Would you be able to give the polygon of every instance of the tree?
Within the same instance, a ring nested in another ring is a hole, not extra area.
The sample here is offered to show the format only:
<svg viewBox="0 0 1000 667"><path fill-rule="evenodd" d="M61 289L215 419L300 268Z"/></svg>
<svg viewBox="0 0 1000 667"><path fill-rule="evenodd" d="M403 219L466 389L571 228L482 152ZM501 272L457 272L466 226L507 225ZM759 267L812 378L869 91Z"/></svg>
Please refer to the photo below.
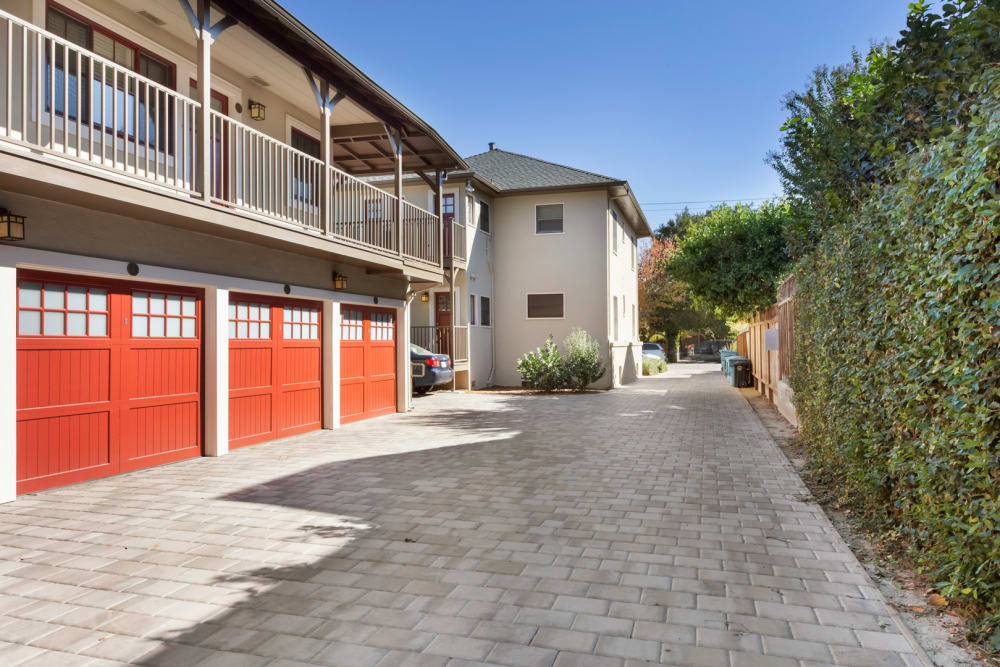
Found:
<svg viewBox="0 0 1000 667"><path fill-rule="evenodd" d="M686 285L695 304L705 310L714 311L723 317L745 318L765 309L774 302L778 285L787 272L790 262L783 235L783 227L791 213L788 204L766 203L756 208L743 205L723 205L711 210L706 217L689 228L665 267L670 276Z"/></svg>
<svg viewBox="0 0 1000 667"><path fill-rule="evenodd" d="M670 359L676 362L677 340L685 332L710 334L716 337L728 337L729 328L725 320L710 312L696 309L686 287L670 275L667 268L670 261L677 251L676 237L679 229L687 230L691 224L702 219L702 215L693 215L686 211L655 231L652 241L640 254L639 269L639 297L640 325L646 332L646 337L662 336ZM678 233L683 236L684 230Z"/></svg>

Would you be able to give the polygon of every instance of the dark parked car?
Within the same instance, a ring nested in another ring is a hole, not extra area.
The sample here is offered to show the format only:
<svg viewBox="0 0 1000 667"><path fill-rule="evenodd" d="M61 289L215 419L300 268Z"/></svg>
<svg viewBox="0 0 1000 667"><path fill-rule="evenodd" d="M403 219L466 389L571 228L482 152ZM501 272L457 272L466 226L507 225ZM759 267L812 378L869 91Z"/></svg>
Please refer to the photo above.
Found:
<svg viewBox="0 0 1000 667"><path fill-rule="evenodd" d="M410 353L413 382L413 389L419 394L425 394L435 386L450 383L453 377L453 371L450 356L443 354L436 354L417 345L410 344Z"/></svg>

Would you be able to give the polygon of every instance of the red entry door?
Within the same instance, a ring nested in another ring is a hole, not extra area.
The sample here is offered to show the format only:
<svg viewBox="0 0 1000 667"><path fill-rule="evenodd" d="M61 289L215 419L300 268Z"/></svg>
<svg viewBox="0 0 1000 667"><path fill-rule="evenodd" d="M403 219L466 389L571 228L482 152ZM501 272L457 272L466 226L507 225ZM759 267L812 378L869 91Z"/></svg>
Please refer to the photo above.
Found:
<svg viewBox="0 0 1000 667"><path fill-rule="evenodd" d="M229 299L229 375L230 381L229 416L230 449L319 429L322 425L322 350L320 306L313 302L269 298L255 295L233 295Z"/></svg>
<svg viewBox="0 0 1000 667"><path fill-rule="evenodd" d="M450 293L436 293L435 297L436 309L435 323L436 349L433 351L440 354L448 354L450 357L450 328L452 321L452 314Z"/></svg>
<svg viewBox="0 0 1000 667"><path fill-rule="evenodd" d="M36 272L19 272L17 315L17 492L25 493L201 455L202 442L202 357L201 324L202 300L200 290Z"/></svg>
<svg viewBox="0 0 1000 667"><path fill-rule="evenodd" d="M340 356L341 378L341 424L396 412L396 332L394 311L390 310L343 305L341 313L341 339Z"/></svg>

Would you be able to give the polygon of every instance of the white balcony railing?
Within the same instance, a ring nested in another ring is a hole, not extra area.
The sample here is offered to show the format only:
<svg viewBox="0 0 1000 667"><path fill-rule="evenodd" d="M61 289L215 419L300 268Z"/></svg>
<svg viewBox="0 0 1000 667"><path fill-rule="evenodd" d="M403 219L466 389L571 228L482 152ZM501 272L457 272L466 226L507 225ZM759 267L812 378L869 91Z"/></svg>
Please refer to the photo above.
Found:
<svg viewBox="0 0 1000 667"><path fill-rule="evenodd" d="M0 10L0 140L133 178L191 196L200 196L198 181L201 148L196 129L201 107L197 102ZM209 198L215 202L390 255L441 267L439 217L404 200L400 234L396 197L331 166L329 173L330 201L324 202L324 163L218 112L209 111Z"/></svg>
<svg viewBox="0 0 1000 667"><path fill-rule="evenodd" d="M429 326L411 326L411 342L436 354L448 354L452 359L453 363L463 363L469 361L469 327L465 325L455 325L455 340L454 353L452 353L451 338L451 327L447 325Z"/></svg>
<svg viewBox="0 0 1000 667"><path fill-rule="evenodd" d="M41 151L193 194L197 162L194 130L199 103L0 10L0 138Z"/></svg>

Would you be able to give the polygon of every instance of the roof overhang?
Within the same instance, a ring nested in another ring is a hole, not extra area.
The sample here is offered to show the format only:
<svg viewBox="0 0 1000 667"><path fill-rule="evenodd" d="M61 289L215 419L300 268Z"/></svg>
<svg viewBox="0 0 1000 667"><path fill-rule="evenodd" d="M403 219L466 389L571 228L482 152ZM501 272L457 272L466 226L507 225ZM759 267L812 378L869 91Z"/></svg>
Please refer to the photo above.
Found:
<svg viewBox="0 0 1000 667"><path fill-rule="evenodd" d="M388 93L274 0L212 0L215 5L307 68L312 74L329 82L337 92L342 93L374 117L379 122L345 127L342 135L333 137L333 158L338 165L355 175L392 173L395 167L393 153L385 125L398 130L403 138L403 166L405 171L465 169L468 165L432 127Z"/></svg>
<svg viewBox="0 0 1000 667"><path fill-rule="evenodd" d="M632 225L636 232L638 238L652 237L652 230L635 196L627 182L623 181L608 187L609 196L619 207L626 218Z"/></svg>

